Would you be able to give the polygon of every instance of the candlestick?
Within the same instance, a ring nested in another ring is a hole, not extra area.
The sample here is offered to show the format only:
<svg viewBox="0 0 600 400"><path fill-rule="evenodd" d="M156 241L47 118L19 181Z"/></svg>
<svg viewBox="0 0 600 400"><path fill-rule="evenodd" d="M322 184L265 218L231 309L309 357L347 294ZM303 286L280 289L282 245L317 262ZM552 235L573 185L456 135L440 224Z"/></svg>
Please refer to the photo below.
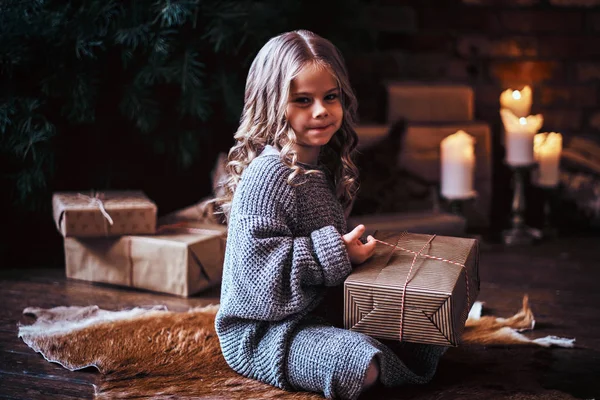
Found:
<svg viewBox="0 0 600 400"><path fill-rule="evenodd" d="M501 107L509 110L518 117L525 117L529 115L532 103L532 91L529 86L525 86L521 91L517 90L507 89L501 93L500 100Z"/></svg>
<svg viewBox="0 0 600 400"><path fill-rule="evenodd" d="M543 122L543 118L541 114L535 115L531 115L527 117L517 117L509 109L501 109L500 112L505 129L506 163L513 167L526 166L530 165L534 162L533 149L533 143L534 137L541 127Z"/></svg>
<svg viewBox="0 0 600 400"><path fill-rule="evenodd" d="M473 189L473 175L475 163L474 146L474 138L462 130L460 130L442 140L440 145L441 151L441 195L449 200L466 199L474 197L475 193Z"/></svg>
<svg viewBox="0 0 600 400"><path fill-rule="evenodd" d="M555 191L555 187L544 187L544 223L542 229L542 234L543 238L555 238L558 234L557 230L552 223L552 205L554 197Z"/></svg>
<svg viewBox="0 0 600 400"><path fill-rule="evenodd" d="M559 180L559 167L562 148L562 135L559 133L552 132L550 133L541 133L534 136L534 156L538 164L538 168L535 181L538 186L545 187L557 187Z"/></svg>
<svg viewBox="0 0 600 400"><path fill-rule="evenodd" d="M531 244L535 239L539 239L543 236L540 231L534 228L529 227L525 224L524 215L526 206L525 197L525 192L524 188L526 176L529 171L533 166L533 164L514 167L512 167L514 179L514 193L512 203L512 227L503 232L504 243L508 245L518 245Z"/></svg>
<svg viewBox="0 0 600 400"><path fill-rule="evenodd" d="M448 204L446 209L452 214L466 218L465 208L467 204L475 202L477 193L475 191L473 196L469 198L453 199L448 199Z"/></svg>

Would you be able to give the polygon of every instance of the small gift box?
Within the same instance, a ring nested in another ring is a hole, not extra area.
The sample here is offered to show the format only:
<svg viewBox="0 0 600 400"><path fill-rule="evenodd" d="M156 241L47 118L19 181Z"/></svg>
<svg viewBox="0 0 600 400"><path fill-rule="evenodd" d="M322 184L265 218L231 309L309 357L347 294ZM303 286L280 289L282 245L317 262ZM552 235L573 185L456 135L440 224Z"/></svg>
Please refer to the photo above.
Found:
<svg viewBox="0 0 600 400"><path fill-rule="evenodd" d="M213 197L207 197L197 203L162 216L158 220L158 224L168 224L184 222L188 222L210 224L225 225L225 218L223 214L215 209L216 208L215 203L212 203Z"/></svg>
<svg viewBox="0 0 600 400"><path fill-rule="evenodd" d="M156 224L157 206L142 191L106 191L89 194L70 192L61 192L53 194L53 213L55 222L60 233L66 237L91 237L114 236L130 234L155 234Z"/></svg>
<svg viewBox="0 0 600 400"><path fill-rule="evenodd" d="M344 326L348 329L364 333L377 338L427 344L458 346L469 311L479 292L478 261L479 257L478 242L472 239L420 234L381 233L374 236L378 241L374 256L365 263L355 268L344 282Z"/></svg>
<svg viewBox="0 0 600 400"><path fill-rule="evenodd" d="M218 225L188 224L179 224L159 227L159 234L150 236L138 236L128 235L117 238L65 238L64 243L65 248L66 274L68 278L126 286L183 296L189 296L218 284L221 280L225 249L226 236L225 227Z"/></svg>

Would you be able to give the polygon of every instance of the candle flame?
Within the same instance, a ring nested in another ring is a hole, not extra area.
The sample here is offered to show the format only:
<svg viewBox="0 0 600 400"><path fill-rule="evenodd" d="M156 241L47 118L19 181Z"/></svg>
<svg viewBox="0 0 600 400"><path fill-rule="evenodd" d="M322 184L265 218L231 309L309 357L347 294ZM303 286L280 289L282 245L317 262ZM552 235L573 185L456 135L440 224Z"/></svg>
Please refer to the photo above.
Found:
<svg viewBox="0 0 600 400"><path fill-rule="evenodd" d="M526 125L527 123L527 119L525 117L521 117L520 119L519 117L519 123L522 125Z"/></svg>
<svg viewBox="0 0 600 400"><path fill-rule="evenodd" d="M512 97L516 100L520 100L521 98L521 94L519 90L514 90L512 93Z"/></svg>

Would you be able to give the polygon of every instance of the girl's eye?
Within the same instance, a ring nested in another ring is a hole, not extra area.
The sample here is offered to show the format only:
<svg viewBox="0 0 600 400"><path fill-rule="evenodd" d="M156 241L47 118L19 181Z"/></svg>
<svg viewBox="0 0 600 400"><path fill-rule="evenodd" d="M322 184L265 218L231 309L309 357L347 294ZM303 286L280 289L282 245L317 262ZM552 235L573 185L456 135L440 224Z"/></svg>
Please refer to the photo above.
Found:
<svg viewBox="0 0 600 400"><path fill-rule="evenodd" d="M337 99L339 97L337 93L332 93L334 94L330 94L325 97L325 100L330 101Z"/></svg>
<svg viewBox="0 0 600 400"><path fill-rule="evenodd" d="M297 103L303 104L307 104L311 102L310 98L306 97L299 97L294 100Z"/></svg>

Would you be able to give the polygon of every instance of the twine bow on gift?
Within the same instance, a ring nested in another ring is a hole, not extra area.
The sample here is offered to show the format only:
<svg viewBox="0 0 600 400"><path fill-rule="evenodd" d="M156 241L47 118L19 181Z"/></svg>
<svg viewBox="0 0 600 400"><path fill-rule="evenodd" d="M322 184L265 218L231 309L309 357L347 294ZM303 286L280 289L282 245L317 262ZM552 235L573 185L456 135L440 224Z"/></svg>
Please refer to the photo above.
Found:
<svg viewBox="0 0 600 400"><path fill-rule="evenodd" d="M113 236L131 233L154 233L156 225L156 205L140 191L117 190L98 191L93 190L83 192L57 192L53 194L52 199L53 216L58 230L65 237L73 236L78 237L91 237L104 235Z"/></svg>
<svg viewBox="0 0 600 400"><path fill-rule="evenodd" d="M81 193L77 193L77 196L90 201L90 204L97 206L104 217L112 227L114 223L111 217L106 210L103 202L104 198L104 194L100 192L92 192L92 196L85 195Z"/></svg>
<svg viewBox="0 0 600 400"><path fill-rule="evenodd" d="M432 235L421 248L419 251L415 251L398 246L398 245L406 233L403 233L398 239L394 245L378 239L374 239L377 242L393 248L385 263L384 268L387 266L393 255L396 250L399 250L410 253L414 255L413 259L404 283L401 301L399 336L399 340L403 341L403 326L405 311L405 299L408 285L411 280L411 275L414 267L419 256L452 264L459 266L465 270L465 278L467 298L467 310L470 310L471 304L469 290L469 280L465 265L457 262L429 255L423 253L426 247L430 245L437 235Z"/></svg>

